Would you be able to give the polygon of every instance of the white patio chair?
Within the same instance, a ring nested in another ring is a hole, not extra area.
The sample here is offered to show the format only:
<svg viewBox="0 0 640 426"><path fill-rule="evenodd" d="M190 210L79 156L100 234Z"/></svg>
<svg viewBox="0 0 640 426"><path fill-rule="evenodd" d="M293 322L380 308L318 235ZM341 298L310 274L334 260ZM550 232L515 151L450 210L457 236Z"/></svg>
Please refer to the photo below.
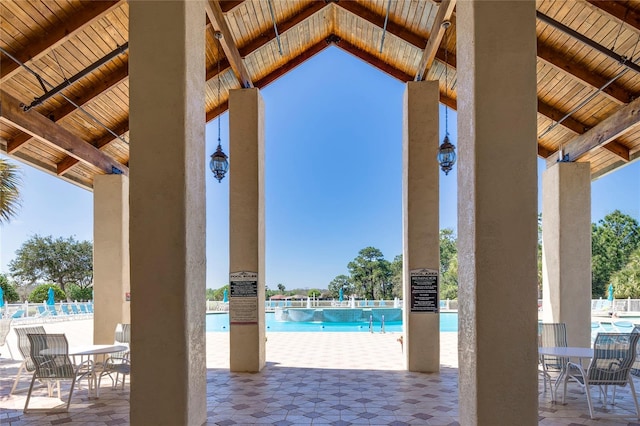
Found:
<svg viewBox="0 0 640 426"><path fill-rule="evenodd" d="M122 352L111 354L105 361L102 367L102 371L99 372L96 393L100 392L99 391L102 377L109 376L112 382L112 388L115 388L118 384L120 376L122 374L122 390L124 388L126 377L131 371L131 366L129 358L130 330L130 324L122 324L118 323L116 327L115 336L115 343L126 346L127 350Z"/></svg>
<svg viewBox="0 0 640 426"><path fill-rule="evenodd" d="M35 365L32 360L30 354L30 348L31 346L27 334L42 334L46 333L44 327L40 326L31 326L29 327L20 327L14 329L17 336L18 348L23 360L19 368L11 390L9 396L11 396L15 391L23 370L27 372L33 372L35 369Z"/></svg>
<svg viewBox="0 0 640 426"><path fill-rule="evenodd" d="M572 378L579 382L584 388L586 395L591 419L595 419L590 387L595 385L600 388L603 407L607 405L607 386L625 386L629 384L636 411L636 417L640 420L640 409L635 391L634 384L630 374L635 359L637 346L640 333L598 333L594 343L594 355L587 369L583 369L582 365L569 362L564 380L564 387L562 403L565 404L567 381ZM615 387L612 401L612 405L615 401Z"/></svg>
<svg viewBox="0 0 640 426"><path fill-rule="evenodd" d="M542 347L567 347L567 336L565 323L539 323L539 345ZM552 395L552 399L555 399L553 393L551 372L557 373L559 379L561 373L569 362L569 358L544 355L540 355L539 362L542 368L543 384L545 393L548 384Z"/></svg>
<svg viewBox="0 0 640 426"><path fill-rule="evenodd" d="M0 346L6 345L10 355L11 359L13 359L13 357L10 346L7 341L7 337L11 329L10 326L13 319L11 316L6 318L0 318Z"/></svg>
<svg viewBox="0 0 640 426"><path fill-rule="evenodd" d="M86 361L77 366L73 364L69 356L68 343L65 334L27 334L30 344L30 355L35 367L24 408L24 413L36 411L57 412L68 412L76 380L92 374L92 361ZM49 396L52 396L54 386L57 387L58 398L61 399L61 381L70 379L71 385L66 406L50 408L28 409L34 384L36 379L47 383L49 387Z"/></svg>

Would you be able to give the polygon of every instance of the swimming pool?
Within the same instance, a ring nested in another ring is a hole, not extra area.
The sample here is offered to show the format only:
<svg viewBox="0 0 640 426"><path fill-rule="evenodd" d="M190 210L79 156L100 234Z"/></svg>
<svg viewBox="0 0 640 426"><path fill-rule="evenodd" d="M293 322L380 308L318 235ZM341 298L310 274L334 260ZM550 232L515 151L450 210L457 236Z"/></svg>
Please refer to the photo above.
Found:
<svg viewBox="0 0 640 426"><path fill-rule="evenodd" d="M271 312L266 312L266 323L267 331L278 332L369 332L369 324L366 322L354 323L332 323L310 322L283 322L275 320L275 314ZM228 313L208 313L206 316L206 332L228 332L229 328L229 317ZM458 332L458 312L440 313L440 332ZM385 322L385 332L402 332L402 321L394 321L392 322ZM378 320L373 322L373 331L377 333L381 332L381 324Z"/></svg>

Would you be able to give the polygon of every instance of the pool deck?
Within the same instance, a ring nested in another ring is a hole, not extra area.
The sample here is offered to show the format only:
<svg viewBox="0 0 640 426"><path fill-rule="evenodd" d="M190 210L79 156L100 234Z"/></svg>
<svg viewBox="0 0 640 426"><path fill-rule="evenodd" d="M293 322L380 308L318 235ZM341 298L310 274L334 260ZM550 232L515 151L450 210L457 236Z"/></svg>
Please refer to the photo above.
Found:
<svg viewBox="0 0 640 426"><path fill-rule="evenodd" d="M458 384L457 333L440 333L441 371L437 375L404 372L402 349L398 341L399 333L267 333L267 365L260 374L229 373L229 350L228 333L207 333L207 424L224 426L265 424L281 426L296 425L440 425L458 425ZM107 381L103 382L99 399L88 399L86 386L74 392L69 414L22 414L25 392L7 397L20 362L8 359L5 346L0 349L0 425L54 425L69 423L101 426L129 424L129 388L112 390ZM566 405L551 403L549 395L543 394L540 386L539 425L640 425L633 417L633 404L628 388L618 389L614 413L598 412L604 416L613 414L630 416L624 419L589 419L586 398L576 384L570 383ZM72 346L92 343L92 319L44 323L47 332L64 332ZM15 333L11 332L10 341L14 355L18 354L15 344ZM44 407L47 397L32 400ZM28 385L29 377L23 377L20 386ZM43 396L44 390L38 390L37 394Z"/></svg>

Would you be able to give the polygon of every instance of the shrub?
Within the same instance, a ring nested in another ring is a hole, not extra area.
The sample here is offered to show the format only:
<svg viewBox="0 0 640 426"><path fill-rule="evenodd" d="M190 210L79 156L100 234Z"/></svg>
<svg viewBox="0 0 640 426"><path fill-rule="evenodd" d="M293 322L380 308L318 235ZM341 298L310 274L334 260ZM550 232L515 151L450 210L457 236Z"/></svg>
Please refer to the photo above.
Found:
<svg viewBox="0 0 640 426"><path fill-rule="evenodd" d="M14 286L8 282L8 280L4 274L0 274L0 286L3 290L4 296L5 301L9 303L14 303L19 301L19 296Z"/></svg>
<svg viewBox="0 0 640 426"><path fill-rule="evenodd" d="M54 292L54 299L57 303L62 300L66 300L66 295L57 285L53 284L43 284L36 287L30 294L28 298L28 302L39 303L48 300L48 292L49 288L53 288Z"/></svg>
<svg viewBox="0 0 640 426"><path fill-rule="evenodd" d="M93 299L93 288L89 287L81 288L80 286L73 284L69 284L67 287L67 294L71 300L78 301L89 301Z"/></svg>

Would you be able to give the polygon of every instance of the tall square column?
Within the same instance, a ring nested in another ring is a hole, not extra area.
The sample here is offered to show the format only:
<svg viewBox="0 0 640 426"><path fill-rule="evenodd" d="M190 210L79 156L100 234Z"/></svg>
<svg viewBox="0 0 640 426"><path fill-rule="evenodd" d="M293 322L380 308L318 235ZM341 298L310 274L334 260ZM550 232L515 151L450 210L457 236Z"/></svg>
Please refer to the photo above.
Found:
<svg viewBox="0 0 640 426"><path fill-rule="evenodd" d="M95 344L110 344L114 342L116 324L121 323L130 323L130 304L126 297L130 290L129 245L129 179L126 175L99 175L94 178L93 190L94 198L94 242L93 246L94 294L94 319L93 323L94 331L93 336Z"/></svg>
<svg viewBox="0 0 640 426"><path fill-rule="evenodd" d="M205 275L205 55L205 9L202 1L135 1L129 1L130 35L129 85L130 91L130 203L131 297L132 336L131 349L132 377L130 401L132 425L202 425L206 420Z"/></svg>
<svg viewBox="0 0 640 426"><path fill-rule="evenodd" d="M543 206L542 210L543 256L543 321L548 322L565 322L567 329L568 345L573 346L590 346L591 292L591 180L589 163L576 163L560 162L545 170L542 177Z"/></svg>
<svg viewBox="0 0 640 426"><path fill-rule="evenodd" d="M537 318L537 163L536 30L536 6L533 0L505 1L474 0L457 2L458 114L458 156L459 364L460 425L538 425Z"/></svg>
<svg viewBox="0 0 640 426"><path fill-rule="evenodd" d="M440 357L439 332L439 222L439 166L437 160L437 153L439 142L439 83L435 81L407 82L403 102L403 290L404 298L403 321L405 325L405 366L409 371L428 372L439 372Z"/></svg>
<svg viewBox="0 0 640 426"><path fill-rule="evenodd" d="M259 372L264 366L266 361L265 338L265 237L264 166L264 104L258 89L240 89L230 91L229 106L230 162L229 190L230 204L229 208L230 262L230 370L240 372Z"/></svg>

